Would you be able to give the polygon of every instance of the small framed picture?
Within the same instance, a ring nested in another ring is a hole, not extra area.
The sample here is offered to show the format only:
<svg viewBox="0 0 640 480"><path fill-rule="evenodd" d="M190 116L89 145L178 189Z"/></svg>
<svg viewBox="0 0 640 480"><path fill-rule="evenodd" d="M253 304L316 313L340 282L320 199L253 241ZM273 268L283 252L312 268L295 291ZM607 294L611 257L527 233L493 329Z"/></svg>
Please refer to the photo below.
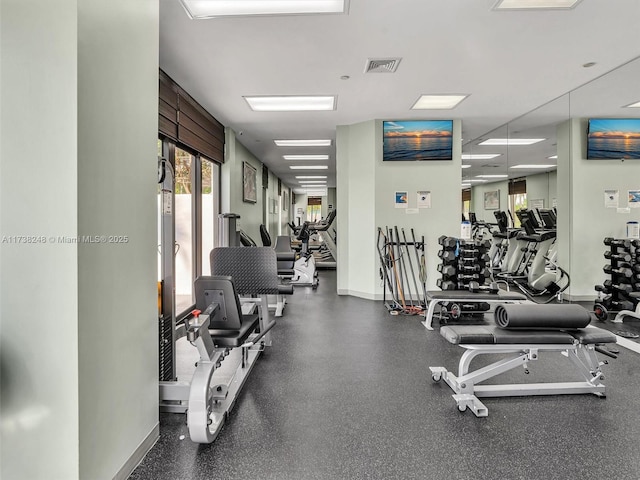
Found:
<svg viewBox="0 0 640 480"><path fill-rule="evenodd" d="M257 201L256 169L253 166L246 162L243 162L243 201L250 203L256 203Z"/></svg>

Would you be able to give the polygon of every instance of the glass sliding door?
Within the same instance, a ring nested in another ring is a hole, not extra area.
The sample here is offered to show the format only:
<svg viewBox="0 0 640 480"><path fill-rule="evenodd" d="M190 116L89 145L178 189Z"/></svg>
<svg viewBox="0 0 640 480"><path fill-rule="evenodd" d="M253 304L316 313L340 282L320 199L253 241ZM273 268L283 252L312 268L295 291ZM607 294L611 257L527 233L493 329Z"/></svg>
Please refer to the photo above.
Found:
<svg viewBox="0 0 640 480"><path fill-rule="evenodd" d="M201 275L210 275L210 269L209 258L211 250L216 246L216 241L218 229L219 201L220 167L217 163L212 162L203 157L201 157L201 233Z"/></svg>
<svg viewBox="0 0 640 480"><path fill-rule="evenodd" d="M193 262L194 224L193 192L194 174L193 168L195 156L181 149L176 147L175 152L175 206L174 211L175 233L175 295L176 311L178 315L190 308L194 301L193 294L194 267Z"/></svg>

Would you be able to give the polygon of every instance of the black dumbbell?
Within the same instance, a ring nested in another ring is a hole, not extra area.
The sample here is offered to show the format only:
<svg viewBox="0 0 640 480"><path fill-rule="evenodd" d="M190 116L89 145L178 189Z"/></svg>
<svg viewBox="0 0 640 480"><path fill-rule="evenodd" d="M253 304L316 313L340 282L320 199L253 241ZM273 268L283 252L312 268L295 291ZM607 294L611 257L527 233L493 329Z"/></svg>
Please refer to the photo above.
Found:
<svg viewBox="0 0 640 480"><path fill-rule="evenodd" d="M611 259L624 262L629 262L632 260L632 256L629 252L621 251L623 252L613 253L610 251L606 251L603 256L607 259Z"/></svg>
<svg viewBox="0 0 640 480"><path fill-rule="evenodd" d="M630 268L614 268L610 265L606 265L603 269L605 273L609 274L613 274L622 276L626 278L631 278L633 275L633 270Z"/></svg>
<svg viewBox="0 0 640 480"><path fill-rule="evenodd" d="M614 283L610 280L606 280L604 283L604 289L609 290L607 291L615 290L623 292L632 292L634 287L630 284L622 283Z"/></svg>
<svg viewBox="0 0 640 480"><path fill-rule="evenodd" d="M483 292L486 293L497 293L499 289L498 284L494 282L487 286L485 285L480 285L479 282L473 281L468 284L470 292L475 293Z"/></svg>
<svg viewBox="0 0 640 480"><path fill-rule="evenodd" d="M440 257L443 261L450 262L455 260L456 256L455 252L448 250L440 250L438 253L438 257Z"/></svg>
<svg viewBox="0 0 640 480"><path fill-rule="evenodd" d="M618 247L629 248L631 245L631 241L627 239L617 239L610 237L606 237L604 240L604 244L608 246L613 246Z"/></svg>
<svg viewBox="0 0 640 480"><path fill-rule="evenodd" d="M631 301L623 300L615 300L611 299L607 304L607 308L614 311L629 310L633 310L633 304ZM603 301L603 305L605 304Z"/></svg>
<svg viewBox="0 0 640 480"><path fill-rule="evenodd" d="M441 290L455 290L457 285L453 282L440 279L437 279L436 284Z"/></svg>
<svg viewBox="0 0 640 480"><path fill-rule="evenodd" d="M448 249L455 248L458 244L458 239L454 237L444 236L440 236L438 240L438 244L442 246L446 249Z"/></svg>
<svg viewBox="0 0 640 480"><path fill-rule="evenodd" d="M439 264L437 267L438 272L442 273L443 276L448 276L446 277L454 276L457 274L457 270L455 266L451 265L447 265Z"/></svg>

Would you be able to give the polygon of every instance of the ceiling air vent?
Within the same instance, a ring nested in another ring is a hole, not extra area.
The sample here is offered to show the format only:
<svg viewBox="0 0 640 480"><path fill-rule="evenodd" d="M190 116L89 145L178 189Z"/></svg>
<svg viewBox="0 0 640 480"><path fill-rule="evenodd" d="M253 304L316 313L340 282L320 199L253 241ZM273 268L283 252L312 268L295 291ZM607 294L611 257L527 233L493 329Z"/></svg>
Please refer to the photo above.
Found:
<svg viewBox="0 0 640 480"><path fill-rule="evenodd" d="M394 73L396 70L402 58L396 57L398 58L387 58L367 59L364 73Z"/></svg>

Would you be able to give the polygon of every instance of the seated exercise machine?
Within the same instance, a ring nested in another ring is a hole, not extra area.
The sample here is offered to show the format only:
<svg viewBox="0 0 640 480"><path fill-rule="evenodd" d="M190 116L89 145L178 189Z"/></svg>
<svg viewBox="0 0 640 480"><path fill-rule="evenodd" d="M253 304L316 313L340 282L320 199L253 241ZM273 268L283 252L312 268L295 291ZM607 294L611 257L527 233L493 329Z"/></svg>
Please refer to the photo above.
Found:
<svg viewBox="0 0 640 480"><path fill-rule="evenodd" d="M275 253L276 251L278 275L284 284L292 279L295 273L294 269L295 253L290 246L290 238L286 236L278 236L274 247ZM286 295L280 294L275 297L275 303L270 300L269 307L274 313L274 317L282 317L286 303ZM272 243L270 235L264 225L260 224L260 231L261 239L264 247L272 247Z"/></svg>
<svg viewBox="0 0 640 480"><path fill-rule="evenodd" d="M596 351L612 358L618 357L597 345L616 342L616 336L602 329L588 326L593 315L582 307L574 304L543 305L521 304L496 307L495 316L496 326L448 326L440 328L441 334L449 342L465 349L459 363L457 375L442 367L429 367L433 380L437 382L443 379L454 392L453 397L459 410L464 411L469 407L477 417L487 417L488 409L477 397L529 396L536 395L591 394L605 398L604 376L600 367L608 362L599 362ZM529 373L529 364L538 360L546 352L560 353L559 358L568 358L578 371L579 380L570 382L523 383L497 385L479 385L485 381L522 365L525 374ZM481 355L505 355L502 359L470 372L471 361Z"/></svg>
<svg viewBox="0 0 640 480"><path fill-rule="evenodd" d="M197 443L210 443L215 440L228 414L233 407L245 382L261 352L271 344L270 331L276 323L269 319L266 295L279 293L282 288L277 277L275 251L270 248L258 247L249 249L241 247L215 248L210 255L212 276L201 276L195 282L196 308L181 327L180 336L186 336L190 343L196 347L200 356L190 381L172 381L160 382L160 406L163 411L187 414L187 424L191 440ZM252 299L255 303L241 305L239 294L260 296Z"/></svg>

